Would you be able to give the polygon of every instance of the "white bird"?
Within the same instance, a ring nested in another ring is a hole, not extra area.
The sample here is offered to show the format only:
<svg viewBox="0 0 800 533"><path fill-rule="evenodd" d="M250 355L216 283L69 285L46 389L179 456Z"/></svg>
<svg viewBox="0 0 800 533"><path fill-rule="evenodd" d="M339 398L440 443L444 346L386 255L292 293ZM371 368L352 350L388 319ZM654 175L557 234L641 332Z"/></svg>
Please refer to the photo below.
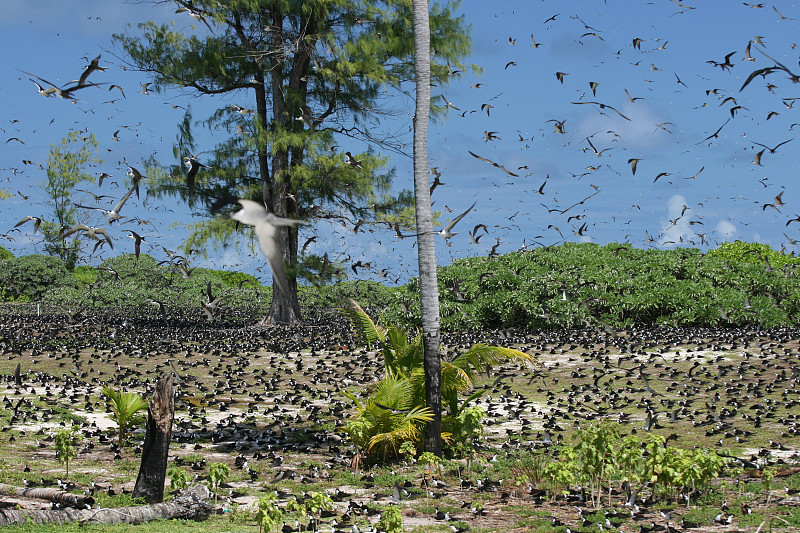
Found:
<svg viewBox="0 0 800 533"><path fill-rule="evenodd" d="M278 226L293 226L306 223L298 220L279 217L272 213L267 212L266 208L261 203L246 199L237 199L243 209L231 214L231 218L237 221L254 227L261 248L270 266L275 280L283 294L287 296L290 294L285 272L283 259L278 239Z"/></svg>
<svg viewBox="0 0 800 533"><path fill-rule="evenodd" d="M66 237L80 231L84 232L87 237L98 241L99 242L103 242L99 236L99 234L103 236L108 244L113 250L113 244L105 228L99 227L89 227L84 224L79 224L62 233L62 237Z"/></svg>
<svg viewBox="0 0 800 533"><path fill-rule="evenodd" d="M112 223L117 220L124 218L119 213L126 202L136 189L137 191L138 183L133 186L111 210L96 207L84 206L79 204L75 204L75 207L97 210L101 212L106 218L109 223Z"/></svg>
<svg viewBox="0 0 800 533"><path fill-rule="evenodd" d="M475 201L466 211L459 215L448 224L444 229L439 231L435 233L445 238L446 240L451 238L457 234L451 232L452 228L465 216L471 211L476 204Z"/></svg>

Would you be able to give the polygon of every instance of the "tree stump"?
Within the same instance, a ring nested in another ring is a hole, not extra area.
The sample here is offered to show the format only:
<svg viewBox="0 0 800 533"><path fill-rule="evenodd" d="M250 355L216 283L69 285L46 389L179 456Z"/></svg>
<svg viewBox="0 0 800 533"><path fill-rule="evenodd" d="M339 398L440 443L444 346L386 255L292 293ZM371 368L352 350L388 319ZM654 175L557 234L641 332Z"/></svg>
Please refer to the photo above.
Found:
<svg viewBox="0 0 800 533"><path fill-rule="evenodd" d="M148 415L147 426L139 472L133 493L133 498L143 498L149 504L159 503L163 501L169 447L174 416L174 389L172 375L167 375L160 378L157 383L153 394L153 398L148 407Z"/></svg>

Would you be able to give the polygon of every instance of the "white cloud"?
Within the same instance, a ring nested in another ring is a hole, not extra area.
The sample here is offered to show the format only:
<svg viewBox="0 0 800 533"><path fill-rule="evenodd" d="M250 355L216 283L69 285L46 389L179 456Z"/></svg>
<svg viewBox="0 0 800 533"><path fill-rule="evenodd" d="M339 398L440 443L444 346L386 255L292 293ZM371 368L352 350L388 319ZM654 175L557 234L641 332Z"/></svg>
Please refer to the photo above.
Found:
<svg viewBox="0 0 800 533"><path fill-rule="evenodd" d="M692 209L688 207L684 196L677 194L670 197L667 203L667 215L666 220L662 221L660 244L669 247L675 246L681 243L699 242L700 238L689 223Z"/></svg>
<svg viewBox="0 0 800 533"><path fill-rule="evenodd" d="M715 228L716 233L720 234L726 239L731 239L737 233L737 229L734 224L727 220L720 220L717 224Z"/></svg>
<svg viewBox="0 0 800 533"><path fill-rule="evenodd" d="M607 108L602 110L603 115L593 110L585 115L578 125L578 131L583 138L594 135L595 145L599 150L609 147L644 149L650 149L668 144L670 134L656 125L667 120L657 116L652 107L639 103L626 103L616 108L630 120L626 120L612 110Z"/></svg>

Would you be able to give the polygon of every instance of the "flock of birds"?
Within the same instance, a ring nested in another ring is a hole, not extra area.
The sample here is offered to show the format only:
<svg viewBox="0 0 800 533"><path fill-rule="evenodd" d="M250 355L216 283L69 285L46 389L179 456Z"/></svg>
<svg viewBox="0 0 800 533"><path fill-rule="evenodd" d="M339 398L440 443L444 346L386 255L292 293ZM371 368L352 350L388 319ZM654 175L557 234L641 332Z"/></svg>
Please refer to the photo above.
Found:
<svg viewBox="0 0 800 533"><path fill-rule="evenodd" d="M30 487L39 484L36 456L48 453L60 410L66 408L85 416L77 469L83 457L98 455L113 460L126 456L92 420L105 410L98 391L105 383L150 394L156 376L174 372L177 393L174 438L180 445L173 461L201 477L209 465L196 454L221 453L251 482L289 482L301 487L331 480L334 472L352 467L353 453L340 431L352 407L340 392L344 388L360 392L376 382L383 364L379 353L357 347L345 320L320 311L303 326L266 330L243 327L250 317L211 323L198 321L185 310L170 308L168 320L123 310L87 316L77 323L52 314L6 313L0 321L4 367L20 362L22 369L5 373L2 402L11 415L10 425L0 427L0 438L15 446L35 446L19 450L21 462L31 465L24 475ZM696 438L726 457L736 448L735 460L748 471L797 464L800 444L800 376L796 327L772 331L683 329L635 330L613 337L600 330L533 332L514 330L445 334L446 353L457 353L477 342L512 344L540 359L544 368L532 370L510 365L497 368L480 403L486 410L485 434L477 449L490 465L498 458L534 448L552 452L570 431L609 418L636 432L658 432L671 440ZM365 476L366 492L339 490L334 515L323 523L333 531L348 531L378 517L367 503L417 500L480 499L481 507L464 501L460 511L428 517L435 522L487 520L510 502L545 502L545 492L534 486L520 486L477 467L459 473L460 481L426 477L397 485L387 493ZM643 531L689 530L691 526L680 521L680 509L667 519L659 515L649 491L633 488L606 517L614 526L631 521ZM591 523L586 492L573 486L565 501L579 508L578 516L559 518L569 528ZM100 473L87 491L123 489ZM730 513L720 510L719 526L733 523ZM796 498L778 487L776 500ZM232 503L242 496L231 491L226 496ZM58 337L56 350L49 341Z"/></svg>
<svg viewBox="0 0 800 533"><path fill-rule="evenodd" d="M268 211L263 204L251 200L232 197L221 197L212 208L212 215L229 204L239 203L241 209L231 214L231 218L242 224L253 226L260 247L271 269L276 284L285 295L290 293L278 237L278 227L295 227L308 222L280 217ZM75 92L81 89L100 86L105 84L90 82L87 77L94 72L103 72L108 68L100 65L101 56L97 55L85 69L78 79L63 86L56 85L36 75L20 70L36 84L38 93L46 97L56 97L75 101ZM100 213L109 227L129 217L120 213L135 193L140 200L140 185L147 177L125 161L131 187L113 206L105 207L74 202L74 207L86 211ZM91 225L82 222L71 226L66 225L60 228L59 237L63 240L78 233L94 243L91 254L96 254L106 246L114 250L114 243L107 227ZM187 190L190 197L194 194L196 177L200 170L210 168L198 160L196 155L187 155L182 159L187 169L185 177ZM447 241L456 235L452 230L456 224L474 208L476 201L466 211L452 219L442 230L435 232ZM21 231L20 227L29 222L33 224L33 236L39 232L43 219L40 215L25 215L11 230ZM147 243L146 237L131 229L126 229L129 238L134 239L134 253L138 261L143 243ZM355 170L363 168L362 162L347 150L344 163ZM83 189L77 191L91 195L97 202L112 197ZM354 273L358 274L358 268L371 268L371 262L355 261L351 266ZM398 238L413 237L417 234L403 235L396 221L388 227L394 230ZM183 260L184 271L187 266L186 257L173 255L164 247L171 259ZM240 114L249 114L253 111L233 105L233 110ZM105 180L113 176L101 172L98 182L100 188ZM137 217L131 217L130 221L143 225L152 223ZM356 234L364 220L355 223L353 230ZM316 238L312 237L303 245L303 250ZM143 94L147 94L147 84L143 84ZM388 277L388 269L383 269L383 277ZM12 239L9 232L0 237ZM117 88L122 91L120 87L112 84L110 88ZM39 81L50 87L44 89ZM432 193L438 181L431 188Z"/></svg>
<svg viewBox="0 0 800 533"><path fill-rule="evenodd" d="M608 201L608 188L602 185L627 171L632 179L653 184L651 190L642 192L663 198L663 190L654 191L655 185L687 190L713 172L720 173L710 162L700 163L688 173L674 168L651 168L660 157L645 153L628 153L620 159L617 155L635 150L633 140L623 130L623 126L636 121L641 109L659 105L657 90L670 88L666 81L647 76L670 77L659 72L657 54L671 54L675 45L667 46L667 39L634 36L612 56L616 63L613 72L616 77L623 67L634 71L653 59L643 84L634 75L631 81L637 83L636 87L625 88L622 100L607 92L612 82L603 66L613 62L607 59L580 71L556 70L552 82L568 93L563 100L564 106L559 106L559 93L553 92L552 112L562 115L545 121L553 125L549 134L544 127L520 128L516 134L523 151L503 161L478 149L465 150L465 154L493 167L515 181L504 184L490 176L491 169L476 166L478 173L485 174L487 193L478 209L479 216L468 238L454 239L453 227L474 208L453 211L449 205L444 205L445 217L452 216L438 233L444 237L448 245L458 243L460 251L483 251L493 256L509 244L523 248L547 242L557 243L569 239L598 239L598 228L612 226L626 233L621 241L634 242L640 240L647 246L693 245L710 247L726 238L721 229L710 227L710 217L701 212L716 200L708 196L697 201L685 200L679 216L671 216L658 233L634 225L653 221L652 215L646 221L641 218L646 213L653 213L653 205L646 206L644 200L635 200L606 222L591 214L591 210ZM696 104L703 108L722 107L726 114L725 121L687 143L688 153L696 149L689 145L714 148L734 126L746 120L754 120L742 99L760 80L767 82L766 98L780 94L779 101L790 110L796 98L783 95L787 88L781 81L786 77L792 84L799 79L792 67L776 59L768 47L769 42L764 36L754 36L744 43L744 58L738 51L721 54L719 58L703 60L710 72L728 75L750 65L753 66L741 87L711 87L712 74L701 72L691 81L674 73L672 93L696 94L698 82L710 86L703 91L706 98ZM571 41L588 50L592 42L610 46L610 35L584 15L569 15L559 11L531 28L530 58L521 54L521 42L514 36L508 38L507 49L511 54L503 69L505 75L513 76L515 71L526 66L535 68L542 54L548 54L557 41L576 32ZM347 222L347 228L343 233L325 237L309 236L302 247L303 251L313 244L314 252L330 249L345 265L343 272L350 270L357 275L366 270L369 275L400 282L400 277L389 268L381 268L381 259L347 252L363 228L386 227L399 241L415 234L405 234L399 225L361 219ZM77 203L77 207L87 213L101 213L108 226L94 225L87 221L62 229L62 236L82 235L95 243L93 253L101 252L104 247L113 248L111 227L114 222L148 224L146 220L119 215L131 196L128 188L126 194L109 206ZM455 115L453 123L473 115L482 117L483 143L497 153L508 154L509 135L491 122L508 105L501 94L486 98L473 109L466 108L452 97L441 96L445 104ZM94 81L96 76L108 68L98 55L81 71L76 80L63 84L56 84L36 74L21 70L36 87L37 92L46 97L70 100L107 85L109 91L116 90L124 97L124 90L117 85ZM793 137L784 137L771 142L742 141L745 151L752 150L752 169L768 166L768 157L779 156L792 146ZM514 213L485 215L479 211L493 206L496 190L505 190L507 185L524 190L515 197L524 199L526 207ZM558 167L529 160L528 150L544 139L542 149L548 150L563 138L563 149L577 151L569 161ZM753 200L764 214L780 217L791 203L782 187L770 193L770 199ZM276 285L285 291L274 243L260 237L270 232L257 229L259 243L276 275ZM209 167L192 154L184 156L186 186L190 196L194 193L196 176ZM576 114L563 108L596 111L600 125L609 127L584 134L583 128L569 124L586 120L587 114L581 111L582 118L574 118ZM431 168L431 195L441 187L460 188L461 184L442 176L447 170L440 166ZM674 133L683 127L666 120L652 123L652 138L675 137ZM127 230L137 253L147 244L161 236L138 229ZM296 119L312 129L320 126L320 120L309 107L297 111ZM774 110L768 114L770 133L774 133L787 113ZM26 215L14 229L19 231L25 222L32 221L34 233L41 226L42 213ZM576 181L590 175L592 189L581 193L586 182L561 183L566 170ZM474 94L484 93L495 85L492 79L471 84ZM343 162L354 169L363 168L362 161L348 151ZM685 3L673 2L681 8L675 15L693 16L694 8ZM785 232L784 251L790 252L798 241ZM253 113L252 109L233 104L230 109L245 117ZM790 215L782 222L788 233L800 217ZM588 157L591 163L579 172L569 168L575 162L582 162ZM144 177L134 167L128 165L128 175L133 181ZM540 196L545 212L533 213L537 203L529 200ZM383 252L385 257L400 254L394 246L388 244ZM776 188L776 183L765 177L759 181L766 188ZM541 173L547 175L530 186L527 178ZM747 125L748 134L763 125L763 121ZM150 95L150 83L142 83L141 95ZM98 202L105 197L96 191L82 191L93 196ZM534 222L534 233L522 219L527 215ZM326 251L322 275L331 262ZM203 15L188 8L192 18ZM763 5L756 4L744 8L763 9ZM792 21L791 17L780 15L780 21ZM639 92L642 85L653 95ZM627 165L627 170L617 167L616 162ZM332 242L337 236L342 239L338 245ZM733 201L749 200L741 195ZM630 220L624 220L624 212L632 216ZM795 125L788 124L788 136ZM254 221L251 214L240 216ZM452 74L460 74L455 68L451 67ZM759 63L764 60L769 61L765 67ZM291 225L296 226L302 223L294 220ZM715 79L713 83L730 81ZM553 35L549 40L539 37Z"/></svg>

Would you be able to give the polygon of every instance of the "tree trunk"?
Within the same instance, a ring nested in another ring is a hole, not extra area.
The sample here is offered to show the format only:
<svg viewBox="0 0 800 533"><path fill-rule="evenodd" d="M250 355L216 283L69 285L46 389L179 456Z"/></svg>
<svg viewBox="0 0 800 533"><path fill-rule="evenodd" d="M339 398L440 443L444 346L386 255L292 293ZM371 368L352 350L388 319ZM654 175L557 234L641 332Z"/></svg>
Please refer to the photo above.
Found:
<svg viewBox="0 0 800 533"><path fill-rule="evenodd" d="M414 138L413 142L415 197L422 322L424 351L424 365L426 388L426 403L433 413L433 419L425 425L425 450L441 456L441 373L438 287L432 210L430 192L427 137L430 107L430 30L427 0L413 0L414 58L416 89L416 109L414 119Z"/></svg>
<svg viewBox="0 0 800 533"><path fill-rule="evenodd" d="M180 519L205 520L210 514L212 507L206 501L210 496L209 490L204 485L193 485L184 491L172 501L167 503L158 503L150 505L117 508L95 509L31 510L22 510L0 509L0 526L30 522L39 524L46 523L64 523L74 521L110 524L122 523L137 524L160 519Z"/></svg>
<svg viewBox="0 0 800 533"><path fill-rule="evenodd" d="M22 488L0 483L0 493L15 495L26 498L44 500L56 503L64 507L84 508L94 504L94 499L90 496L79 495L71 493L58 489L46 487L34 488Z"/></svg>
<svg viewBox="0 0 800 533"><path fill-rule="evenodd" d="M272 153L272 166L269 178L271 194L269 198L265 198L267 209L279 216L286 217L290 215L287 208L288 198L287 182L289 169L289 149L282 148ZM299 302L297 296L297 281L293 269L287 269L287 280L291 294L282 294L277 285L273 282L273 300L268 314L262 323L271 324L296 324L301 321ZM291 130L293 123L291 110L287 108L283 70L283 65L277 56L271 55L269 73L272 92L271 99L272 122L268 126L273 129L277 127ZM279 243L285 265L293 265L297 259L297 229L281 227L278 234ZM282 46L284 15L277 6L273 8L273 25L270 32L277 46ZM266 99L265 101L265 115L266 120Z"/></svg>
<svg viewBox="0 0 800 533"><path fill-rule="evenodd" d="M152 401L148 407L148 417L146 434L144 443L140 468L133 493L133 498L142 497L148 503L153 504L163 501L165 479L174 413L174 391L172 374L160 378L156 385Z"/></svg>

